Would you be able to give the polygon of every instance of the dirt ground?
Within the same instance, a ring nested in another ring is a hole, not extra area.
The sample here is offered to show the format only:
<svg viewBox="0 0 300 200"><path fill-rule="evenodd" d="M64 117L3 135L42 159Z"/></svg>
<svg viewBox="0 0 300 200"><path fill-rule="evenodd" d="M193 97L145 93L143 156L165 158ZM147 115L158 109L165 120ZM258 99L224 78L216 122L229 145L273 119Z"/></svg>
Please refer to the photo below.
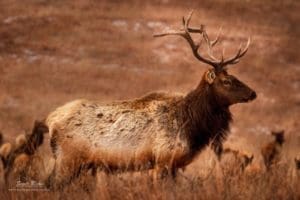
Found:
<svg viewBox="0 0 300 200"><path fill-rule="evenodd" d="M65 0L29 0L25 1L11 0L0 2L0 129L8 141L13 141L17 135L30 130L35 119L43 119L57 107L71 100L82 98L108 101L135 98L149 92L159 90L186 93L196 87L208 66L195 59L187 43L179 37L154 38L153 33L161 31L166 27L179 28L181 24L181 18L193 9L194 15L191 23L196 26L205 23L209 35L214 38L222 25L222 45L217 46L216 55L220 55L222 47L226 49L225 55L229 56L235 53L241 43L245 44L250 35L251 43L248 52L238 65L230 67L229 72L253 88L259 97L252 103L234 105L231 109L234 116L234 121L231 127L231 133L226 145L252 152L256 157L255 162L260 162L260 146L270 139L270 130L285 129L287 140L285 145L286 161L289 162L300 150L300 61L299 53L300 19L300 1L294 0L233 0L175 1L167 0L143 1L131 0L127 1ZM188 169L192 172L201 162L201 157Z"/></svg>

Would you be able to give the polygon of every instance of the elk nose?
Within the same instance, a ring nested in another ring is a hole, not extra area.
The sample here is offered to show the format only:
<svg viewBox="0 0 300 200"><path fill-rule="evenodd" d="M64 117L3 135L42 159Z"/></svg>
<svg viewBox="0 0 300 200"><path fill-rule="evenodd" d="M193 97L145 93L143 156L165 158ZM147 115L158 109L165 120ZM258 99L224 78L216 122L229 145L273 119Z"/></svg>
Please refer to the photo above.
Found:
<svg viewBox="0 0 300 200"><path fill-rule="evenodd" d="M257 96L256 92L252 91L250 96L250 100L254 100Z"/></svg>

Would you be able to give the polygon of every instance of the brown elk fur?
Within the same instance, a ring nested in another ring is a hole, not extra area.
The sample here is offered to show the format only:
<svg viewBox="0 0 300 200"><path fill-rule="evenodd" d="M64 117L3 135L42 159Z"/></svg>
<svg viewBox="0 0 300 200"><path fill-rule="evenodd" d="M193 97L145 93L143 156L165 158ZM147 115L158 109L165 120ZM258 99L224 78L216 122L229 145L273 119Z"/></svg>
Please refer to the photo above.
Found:
<svg viewBox="0 0 300 200"><path fill-rule="evenodd" d="M14 174L18 174L17 172L21 172L22 176L24 176L26 169L33 157L38 148L43 142L44 136L43 134L48 131L47 127L45 126L43 122L35 121L33 129L31 133L26 135L20 135L16 138L14 147L13 148L11 147L10 151L7 156L5 160L4 169L5 167L5 182L8 183L8 180L11 172L15 172Z"/></svg>
<svg viewBox="0 0 300 200"><path fill-rule="evenodd" d="M4 143L0 148L0 154L1 158L6 159L8 158L12 150L12 146L11 143L7 142L8 143Z"/></svg>
<svg viewBox="0 0 300 200"><path fill-rule="evenodd" d="M7 142L4 143L4 140L3 135L0 131L0 154L1 164L3 169L4 171L4 169L7 164L7 160L12 151L13 147L11 143Z"/></svg>
<svg viewBox="0 0 300 200"><path fill-rule="evenodd" d="M273 132L272 131L272 136L274 136L274 141L268 143L262 147L261 152L264 162L266 169L268 170L270 169L272 165L276 164L279 160L279 158L282 146L285 140L284 139L284 131L282 130L283 131Z"/></svg>
<svg viewBox="0 0 300 200"><path fill-rule="evenodd" d="M28 181L32 180L41 181L45 181L48 177L51 172L49 171L53 169L53 161L51 158L45 162L48 164L45 165L45 163L44 159L38 154L30 155L24 153L20 153L22 154L17 155L14 161L12 169L12 175L10 176L14 177L14 180L18 179L21 181Z"/></svg>
<svg viewBox="0 0 300 200"><path fill-rule="evenodd" d="M25 134L21 134L18 136L17 137L15 140L15 143L16 147L14 148L18 148L24 145L25 145L26 141L27 143L26 135Z"/></svg>
<svg viewBox="0 0 300 200"><path fill-rule="evenodd" d="M25 172L28 165L29 165L31 158L30 160L30 156L24 153L22 153L15 157L12 168L13 175L18 178L20 178L21 181L24 182L26 178Z"/></svg>

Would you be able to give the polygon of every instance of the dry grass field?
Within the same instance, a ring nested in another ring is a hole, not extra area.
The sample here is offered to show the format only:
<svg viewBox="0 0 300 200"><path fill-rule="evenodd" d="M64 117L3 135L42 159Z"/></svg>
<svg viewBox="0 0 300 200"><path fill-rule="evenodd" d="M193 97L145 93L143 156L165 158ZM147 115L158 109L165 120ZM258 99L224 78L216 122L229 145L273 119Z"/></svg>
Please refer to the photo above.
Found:
<svg viewBox="0 0 300 200"><path fill-rule="evenodd" d="M182 171L175 182L169 179L153 182L150 174L141 172L107 175L98 171L96 183L93 179L86 181L90 184L82 186L81 181L90 177L83 177L73 183L63 191L10 191L2 185L0 199L167 199L300 199L300 173L296 171L294 159L300 152L300 59L299 55L300 17L300 0L208 0L196 1L162 0L146 1L130 0L126 1L82 0L29 0L25 1L9 0L0 2L0 130L7 141L13 142L17 135L31 131L34 120L43 119L57 107L71 100L82 98L108 101L135 98L156 90L186 93L196 87L204 71L209 67L194 58L190 49L184 40L178 37L154 38L152 33L159 32L169 25L174 28L180 26L181 17L187 14L189 10L194 9L193 25L205 24L209 35L216 36L221 25L223 30L222 43L218 48L226 47L225 55L230 55L236 51L240 43L247 41L247 37L251 36L252 41L247 55L235 66L228 71L253 88L257 93L257 99L251 103L234 105L231 109L234 116L229 137L224 146L252 153L254 157L253 161L242 173L234 164L226 163L226 171L209 148L205 149L194 162ZM265 170L260 152L263 145L272 140L271 130L285 130L286 141L283 145L280 160L270 172ZM48 135L38 153L46 165L51 156ZM89 193L86 188L92 188Z"/></svg>

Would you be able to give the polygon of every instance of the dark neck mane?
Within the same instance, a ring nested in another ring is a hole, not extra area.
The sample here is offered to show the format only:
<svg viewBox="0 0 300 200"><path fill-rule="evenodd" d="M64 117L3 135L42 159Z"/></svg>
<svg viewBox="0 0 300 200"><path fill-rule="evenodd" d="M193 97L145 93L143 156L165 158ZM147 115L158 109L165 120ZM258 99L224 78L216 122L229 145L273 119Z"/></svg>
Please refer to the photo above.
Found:
<svg viewBox="0 0 300 200"><path fill-rule="evenodd" d="M211 87L203 80L202 80L197 88L189 93L180 103L178 109L180 118L180 124L184 131L184 135L188 137L192 150L198 151L205 146L211 142L218 143L222 143L222 140L226 138L229 129L229 125L232 120L231 114L228 106L223 106L218 103L217 95L216 95Z"/></svg>

